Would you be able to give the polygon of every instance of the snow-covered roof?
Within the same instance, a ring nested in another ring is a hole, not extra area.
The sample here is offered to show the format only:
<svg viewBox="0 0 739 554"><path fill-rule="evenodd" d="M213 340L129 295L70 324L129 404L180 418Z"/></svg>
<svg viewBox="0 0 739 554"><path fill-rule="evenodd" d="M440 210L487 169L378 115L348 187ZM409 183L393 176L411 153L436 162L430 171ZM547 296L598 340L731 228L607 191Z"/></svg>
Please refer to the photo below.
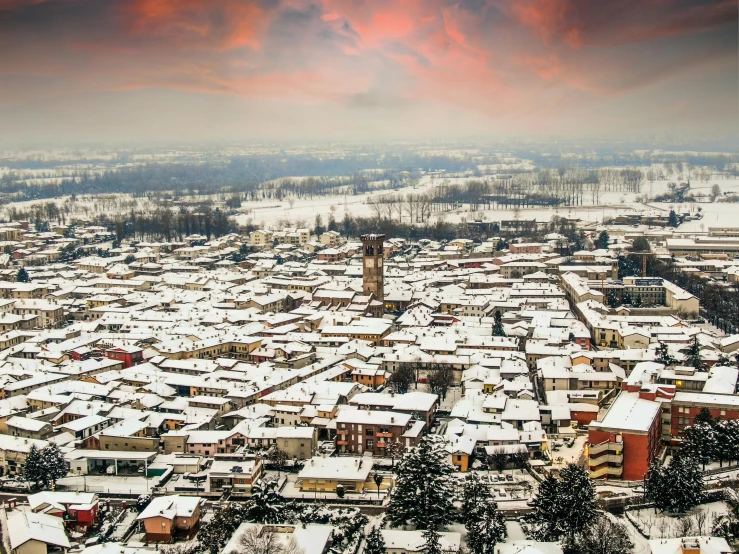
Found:
<svg viewBox="0 0 739 554"><path fill-rule="evenodd" d="M64 523L61 518L43 513L23 512L16 512L8 518L8 531L11 549L15 550L29 541L33 540L69 549L70 544L64 529Z"/></svg>

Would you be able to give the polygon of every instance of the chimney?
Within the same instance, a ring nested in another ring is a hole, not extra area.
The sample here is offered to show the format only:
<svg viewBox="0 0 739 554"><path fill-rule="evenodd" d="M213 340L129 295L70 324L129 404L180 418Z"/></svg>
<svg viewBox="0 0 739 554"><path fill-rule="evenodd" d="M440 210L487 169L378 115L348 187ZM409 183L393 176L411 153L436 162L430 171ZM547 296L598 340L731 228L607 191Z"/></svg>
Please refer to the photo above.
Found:
<svg viewBox="0 0 739 554"><path fill-rule="evenodd" d="M391 416L391 423L394 423L394 416Z"/></svg>

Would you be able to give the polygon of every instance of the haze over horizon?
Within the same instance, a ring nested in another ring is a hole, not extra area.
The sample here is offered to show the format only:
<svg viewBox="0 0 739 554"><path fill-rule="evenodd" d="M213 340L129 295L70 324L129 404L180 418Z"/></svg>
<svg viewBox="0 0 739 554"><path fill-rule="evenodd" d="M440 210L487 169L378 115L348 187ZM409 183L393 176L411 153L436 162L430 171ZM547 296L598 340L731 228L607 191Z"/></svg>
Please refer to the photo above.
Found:
<svg viewBox="0 0 739 554"><path fill-rule="evenodd" d="M354 0L0 0L0 119L5 143L200 140L371 140L462 137L623 136L650 133L709 138L737 136L738 102L737 2L733 0L619 0L605 3L583 0L419 0L362 2Z"/></svg>

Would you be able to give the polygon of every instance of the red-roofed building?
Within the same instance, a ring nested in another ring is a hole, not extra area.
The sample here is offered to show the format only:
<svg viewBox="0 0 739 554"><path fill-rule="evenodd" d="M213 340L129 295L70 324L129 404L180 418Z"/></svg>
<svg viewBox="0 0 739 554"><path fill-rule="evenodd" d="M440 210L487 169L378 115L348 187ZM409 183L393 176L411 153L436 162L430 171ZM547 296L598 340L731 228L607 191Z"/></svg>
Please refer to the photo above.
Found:
<svg viewBox="0 0 739 554"><path fill-rule="evenodd" d="M127 346L123 347L115 347L105 350L105 355L107 358L123 362L124 369L142 363L143 359L143 350L140 348L132 346Z"/></svg>

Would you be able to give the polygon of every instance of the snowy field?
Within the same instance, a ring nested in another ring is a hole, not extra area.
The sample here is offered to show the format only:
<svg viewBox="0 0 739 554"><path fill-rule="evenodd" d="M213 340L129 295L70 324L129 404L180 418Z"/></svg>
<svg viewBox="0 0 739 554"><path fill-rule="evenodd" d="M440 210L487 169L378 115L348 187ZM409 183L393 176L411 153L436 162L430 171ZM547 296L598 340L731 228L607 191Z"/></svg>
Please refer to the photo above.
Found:
<svg viewBox="0 0 739 554"><path fill-rule="evenodd" d="M699 206L705 215L701 221L691 221L679 227L680 231L707 231L710 226L736 226L734 214L738 206L732 203L712 202L679 204L643 202L644 196L651 198L668 191L668 182L680 182L679 178L643 183L640 193L601 192L598 205L589 204L591 198L586 194L585 205L575 206L524 208L519 210L507 209L497 209L470 211L466 208L440 213L436 212L431 215L431 223L439 219L453 223L476 220L497 221L518 217L525 220L549 221L554 216L579 218L589 222L601 222L606 218L625 213L662 211L666 213L673 208L681 212L697 213ZM347 214L356 217L371 217L376 215L368 201L380 197L400 197L410 194L426 194L442 183L442 179L424 176L416 187L401 189L397 191L378 191L358 196L347 195L301 199L295 199L294 203L273 201L247 202L242 207L243 214L236 215L237 222L244 224L248 221L256 225L269 227L279 221L300 222L312 227L316 216L320 214L325 225L330 212L338 222ZM693 183L691 191L709 193L712 186L717 183L723 193L739 193L739 179L721 179ZM451 184L463 184L469 178L451 178L446 180ZM399 221L408 222L408 216L404 213Z"/></svg>
<svg viewBox="0 0 739 554"><path fill-rule="evenodd" d="M687 172L642 183L640 192L634 193L607 190L608 186L603 183L595 205L593 194L586 190L583 196L584 205L573 206L478 210L471 212L467 206L451 211L432 213L430 220L431 225L440 219L453 223L476 220L495 221L517 219L548 221L554 216L577 218L590 222L600 222L609 217L630 212L667 212L671 209L695 213L700 207L704 215L703 220L687 222L680 227L679 231L696 232L707 231L710 226L735 226L735 205L731 203L711 202L677 204L648 202L651 198L669 191L668 184L684 182L688 177ZM431 175L424 175L416 185L396 190L374 190L362 195L339 194L309 198L269 199L245 202L234 218L240 224L250 223L262 227L276 227L286 224L313 227L317 215L321 216L325 226L331 213L338 222L346 215L357 217L374 217L376 213L371 204L378 199L400 199L409 194L418 195L431 193L439 185L462 185L468 181L480 178ZM147 199L135 198L125 194L78 195L76 202L71 202L69 197L11 203L5 206L5 215L11 207L22 210L36 204L51 202L68 207L71 217L91 218L98 214L111 216L134 209L145 211L154 210L155 203ZM691 192L709 194L715 184L721 189L720 200L727 193L739 193L739 179L716 174L701 173L700 168L694 168L691 178ZM24 170L22 176L27 183L53 182L80 169L92 172L102 171L103 165L69 166L56 175L49 175L49 170ZM178 197L180 201L196 203L213 200L218 206L230 193L210 196ZM409 223L410 219L406 212L399 215L396 210L393 220ZM368 170L369 187L380 187L385 183L372 180L372 171ZM501 166L479 166L483 170L499 170L510 164L497 164ZM527 160L509 165L528 169ZM660 174L660 166L654 166L653 170ZM0 168L0 174L7 172L7 168ZM642 171L647 174L648 167L641 167ZM286 177L292 181L302 177Z"/></svg>
<svg viewBox="0 0 739 554"><path fill-rule="evenodd" d="M649 535L652 539L667 538L675 538L684 535L683 528L684 523L679 517L675 517L652 508L638 510L629 511L630 516L639 526L643 532ZM709 534L714 520L719 516L728 512L728 507L723 501L703 504L697 507L688 514L697 535Z"/></svg>

